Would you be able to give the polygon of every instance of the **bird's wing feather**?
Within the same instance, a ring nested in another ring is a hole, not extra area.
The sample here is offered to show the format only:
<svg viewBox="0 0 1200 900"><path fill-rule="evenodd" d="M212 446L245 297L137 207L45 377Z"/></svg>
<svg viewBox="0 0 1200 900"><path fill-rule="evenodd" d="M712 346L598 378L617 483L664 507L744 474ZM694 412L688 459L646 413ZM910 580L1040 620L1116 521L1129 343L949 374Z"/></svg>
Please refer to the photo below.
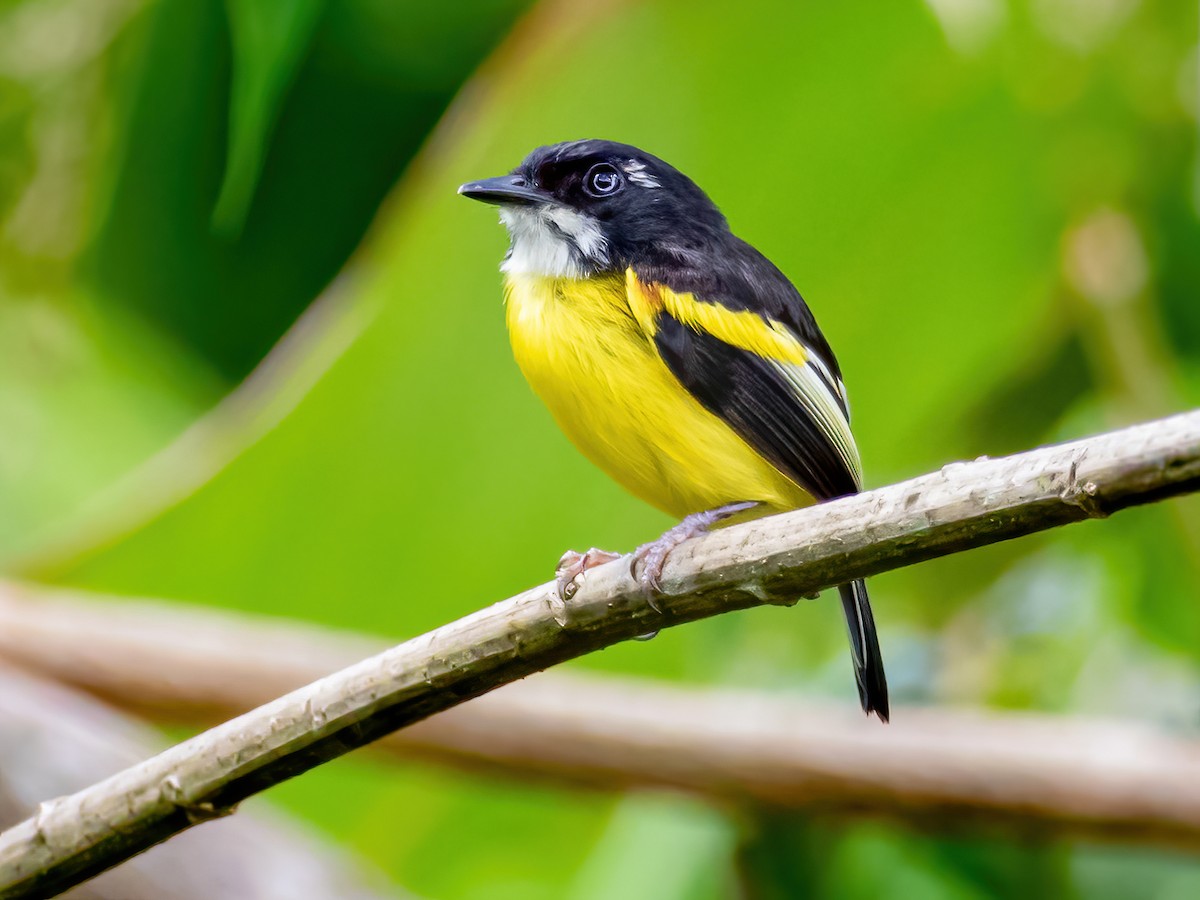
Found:
<svg viewBox="0 0 1200 900"><path fill-rule="evenodd" d="M861 488L861 465L849 424L845 393L834 363L787 325L746 308L734 308L721 302L674 290L664 284L643 281L631 268L627 273L627 294L633 315L654 341L665 363L682 384L707 409L724 420L760 454L816 498L827 499L855 492Z"/></svg>
<svg viewBox="0 0 1200 900"><path fill-rule="evenodd" d="M862 485L860 458L850 430L848 406L836 362L809 311L789 283L790 295L783 295L778 279L773 286L778 319L769 305L759 312L753 296L720 299L720 290L699 294L670 288L662 279L640 278L632 268L627 271L627 299L633 315L681 384L706 408L730 425L750 446L819 501L857 492ZM849 633L862 709L887 721L890 708L883 662L865 584L861 580L839 587Z"/></svg>

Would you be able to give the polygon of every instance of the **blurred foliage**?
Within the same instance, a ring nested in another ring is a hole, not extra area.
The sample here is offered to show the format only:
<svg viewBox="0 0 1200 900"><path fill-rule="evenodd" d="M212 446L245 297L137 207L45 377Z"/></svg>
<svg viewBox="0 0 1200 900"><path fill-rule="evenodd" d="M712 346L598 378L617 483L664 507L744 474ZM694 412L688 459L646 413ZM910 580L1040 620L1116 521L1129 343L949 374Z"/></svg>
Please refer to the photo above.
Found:
<svg viewBox="0 0 1200 900"><path fill-rule="evenodd" d="M363 234L385 192L402 171L459 86L523 4L520 0L478 0L433 7L420 1L231 0L227 3L163 0L148 9L140 26L142 75L128 83L111 202L86 262L105 295L150 317L232 380L244 375L338 271Z"/></svg>
<svg viewBox="0 0 1200 900"><path fill-rule="evenodd" d="M0 450L0 551L61 516L167 440L253 366L347 260L383 198L460 85L524 4L515 0L478 0L435 11L422 3L379 0L289 3L116 0L0 3L0 310L7 336L22 351L0 357L0 432L24 436Z"/></svg>
<svg viewBox="0 0 1200 900"><path fill-rule="evenodd" d="M579 459L522 382L506 348L496 267L506 239L490 213L453 195L459 182L508 170L535 144L591 135L630 141L681 166L715 197L739 233L773 258L806 294L843 362L870 484L881 484L964 458L1009 452L1192 406L1200 395L1200 185L1197 181L1197 5L1189 0L932 0L882 4L550 3L523 20L430 133L450 98L520 11L515 0L436 5L360 0L339 3L11 0L0 7L0 542L11 571L84 587L185 599L408 636L545 579L564 547L632 547L668 524ZM276 793L423 895L447 898L643 896L657 898L778 897L1194 896L1200 866L1163 855L1026 839L948 839L899 827L735 814L674 797L609 797L349 761L307 774ZM1200 504L1193 498L877 577L874 590L896 699L1126 715L1195 731L1199 720ZM302 333L279 352L316 384L272 428L256 419L218 474L178 504L97 492L179 432L255 362L341 267L367 231L384 192L401 173L400 185L319 321L365 322L361 335L328 368ZM855 698L836 603L728 615L589 657L588 669Z"/></svg>

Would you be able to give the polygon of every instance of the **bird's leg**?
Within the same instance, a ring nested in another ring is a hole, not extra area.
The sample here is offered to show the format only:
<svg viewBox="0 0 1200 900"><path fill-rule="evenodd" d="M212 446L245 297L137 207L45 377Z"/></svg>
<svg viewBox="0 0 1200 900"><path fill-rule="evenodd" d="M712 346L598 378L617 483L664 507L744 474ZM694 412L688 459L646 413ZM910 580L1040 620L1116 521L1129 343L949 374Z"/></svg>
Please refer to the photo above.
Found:
<svg viewBox="0 0 1200 900"><path fill-rule="evenodd" d="M646 593L652 595L660 590L660 580L667 557L675 548L689 539L703 534L719 522L759 505L757 501L743 501L688 515L676 525L666 531L655 541L642 545L634 552L630 572L638 579Z"/></svg>
<svg viewBox="0 0 1200 900"><path fill-rule="evenodd" d="M571 598L578 588L577 578L589 569L621 558L620 554L592 548L582 554L569 549L560 559L555 571L556 581L559 596L565 600Z"/></svg>

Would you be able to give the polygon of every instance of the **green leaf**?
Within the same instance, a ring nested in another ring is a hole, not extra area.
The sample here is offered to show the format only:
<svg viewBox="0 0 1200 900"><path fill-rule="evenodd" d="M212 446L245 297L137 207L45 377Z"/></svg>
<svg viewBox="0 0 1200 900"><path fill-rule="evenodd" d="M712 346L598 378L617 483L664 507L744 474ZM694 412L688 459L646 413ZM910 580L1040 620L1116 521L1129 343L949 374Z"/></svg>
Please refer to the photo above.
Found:
<svg viewBox="0 0 1200 900"><path fill-rule="evenodd" d="M324 6L324 0L226 0L232 47L232 76L229 117L228 152L224 176L212 219L213 230L230 237L239 234L250 207L263 165L273 126L286 93L309 45L317 21Z"/></svg>
<svg viewBox="0 0 1200 900"><path fill-rule="evenodd" d="M114 112L115 153L104 181L112 186L83 269L108 304L137 312L210 361L231 386L241 380L334 277L361 240L384 197L411 160L455 94L529 0L474 0L438 5L415 0L338 0L319 13L305 52L292 45L294 74L283 80L279 55L252 59L263 76L233 85L254 102L232 105L251 114L231 123L231 80L247 71L232 60L231 23L223 3L164 0L148 5L127 48L134 64L113 67L123 101ZM227 197L246 200L228 206L237 233L216 234L212 215L223 181L235 177L233 166L242 175ZM269 85L284 93L265 105ZM245 135L246 154L230 148Z"/></svg>

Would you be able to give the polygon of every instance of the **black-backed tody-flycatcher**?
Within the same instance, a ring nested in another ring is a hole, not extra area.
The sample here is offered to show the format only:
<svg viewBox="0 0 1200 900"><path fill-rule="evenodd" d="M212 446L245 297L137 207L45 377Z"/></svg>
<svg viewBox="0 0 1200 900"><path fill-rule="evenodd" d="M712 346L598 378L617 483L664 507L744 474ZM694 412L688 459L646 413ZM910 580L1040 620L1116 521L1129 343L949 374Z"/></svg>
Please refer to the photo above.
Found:
<svg viewBox="0 0 1200 900"><path fill-rule="evenodd" d="M861 462L849 425L849 408L837 360L798 290L766 257L731 233L725 217L695 183L665 162L632 146L601 140L582 140L538 148L512 174L462 185L462 195L498 205L512 242L504 263L508 326L515 357L524 375L578 448L631 492L684 521L636 554L643 585L654 590L669 550L720 521L794 509L861 490ZM883 664L867 592L861 580L839 587L851 641L862 708L886 721L889 708ZM614 555L591 551L565 555L558 572L563 587L581 571Z"/></svg>

